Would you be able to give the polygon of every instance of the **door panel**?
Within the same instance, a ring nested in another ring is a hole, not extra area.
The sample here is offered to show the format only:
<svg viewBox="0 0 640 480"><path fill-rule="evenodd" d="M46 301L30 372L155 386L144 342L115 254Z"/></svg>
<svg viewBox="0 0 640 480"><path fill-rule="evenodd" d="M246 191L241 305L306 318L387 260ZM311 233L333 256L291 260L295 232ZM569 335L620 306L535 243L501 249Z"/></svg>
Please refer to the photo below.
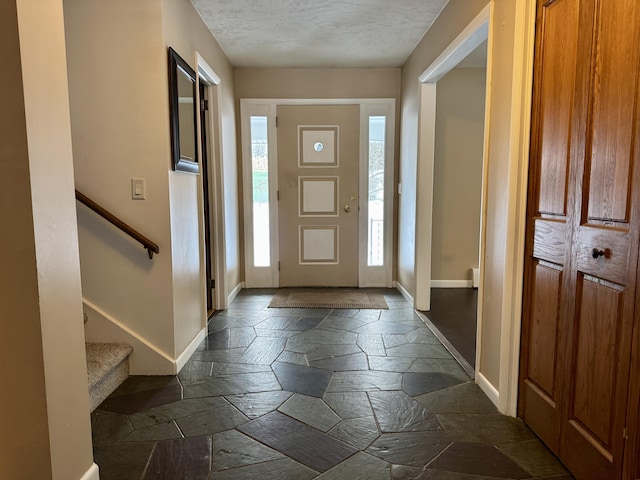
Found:
<svg viewBox="0 0 640 480"><path fill-rule="evenodd" d="M539 0L538 7L529 189L527 252L523 316L519 413L579 479L606 479L633 478L635 466L623 468L625 449L638 449L638 445L625 445L626 429L629 408L630 392L637 392L638 375L630 375L632 340L634 332L636 287L640 222L640 152L638 148L640 85L640 2L629 0Z"/></svg>
<svg viewBox="0 0 640 480"><path fill-rule="evenodd" d="M277 111L278 123L278 180L279 198L278 209L280 256L280 286L358 286L358 192L359 130L360 114L358 105L341 106L279 106Z"/></svg>

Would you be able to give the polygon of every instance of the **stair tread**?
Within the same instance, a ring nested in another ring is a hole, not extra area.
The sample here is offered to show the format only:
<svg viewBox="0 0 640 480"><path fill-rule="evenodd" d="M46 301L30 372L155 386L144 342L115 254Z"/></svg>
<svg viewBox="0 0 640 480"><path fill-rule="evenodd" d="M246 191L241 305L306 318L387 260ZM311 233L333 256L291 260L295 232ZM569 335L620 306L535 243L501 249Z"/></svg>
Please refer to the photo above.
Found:
<svg viewBox="0 0 640 480"><path fill-rule="evenodd" d="M129 356L133 350L132 346L125 343L94 343L86 342L86 354L89 388L93 387L98 381L116 366Z"/></svg>

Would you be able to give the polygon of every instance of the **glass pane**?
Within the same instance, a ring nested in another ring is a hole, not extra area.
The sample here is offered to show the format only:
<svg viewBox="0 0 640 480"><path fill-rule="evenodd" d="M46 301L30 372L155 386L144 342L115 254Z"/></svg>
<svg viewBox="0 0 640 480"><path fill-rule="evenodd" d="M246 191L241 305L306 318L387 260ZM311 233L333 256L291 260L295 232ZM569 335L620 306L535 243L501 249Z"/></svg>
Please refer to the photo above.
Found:
<svg viewBox="0 0 640 480"><path fill-rule="evenodd" d="M250 119L251 141L252 169L253 211L253 239L254 267L270 267L269 202L268 155L267 116L252 116Z"/></svg>
<svg viewBox="0 0 640 480"><path fill-rule="evenodd" d="M369 116L368 173L368 266L384 266L384 204L385 150L385 132L386 116Z"/></svg>

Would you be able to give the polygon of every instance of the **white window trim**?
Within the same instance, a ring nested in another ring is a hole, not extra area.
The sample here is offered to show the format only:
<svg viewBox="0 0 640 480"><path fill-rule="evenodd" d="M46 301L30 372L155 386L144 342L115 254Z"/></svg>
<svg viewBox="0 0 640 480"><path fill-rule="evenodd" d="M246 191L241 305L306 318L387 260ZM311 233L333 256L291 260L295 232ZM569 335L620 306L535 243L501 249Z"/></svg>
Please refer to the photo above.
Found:
<svg viewBox="0 0 640 480"><path fill-rule="evenodd" d="M359 191L359 287L392 287L393 259L393 224L395 128L395 99L240 99L243 184L245 267L245 284L247 288L266 287L279 287L278 259L279 255L278 214L277 196L278 186L276 113L278 105L360 105L360 126ZM253 267L253 224L251 172L250 116L266 116L268 120L268 132L271 260L271 267ZM367 231L368 209L368 175L361 174L368 171L368 122L371 115L386 116L385 157L384 265L376 267L367 266L368 235Z"/></svg>

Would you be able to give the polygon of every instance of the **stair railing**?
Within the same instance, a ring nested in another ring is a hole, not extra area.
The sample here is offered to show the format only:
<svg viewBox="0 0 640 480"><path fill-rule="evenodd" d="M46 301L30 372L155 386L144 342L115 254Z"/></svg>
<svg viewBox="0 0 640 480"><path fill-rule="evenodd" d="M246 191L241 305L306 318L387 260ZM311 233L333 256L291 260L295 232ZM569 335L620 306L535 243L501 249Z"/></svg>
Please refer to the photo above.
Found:
<svg viewBox="0 0 640 480"><path fill-rule="evenodd" d="M149 258L152 259L154 253L159 254L159 249L158 245L121 220L110 212L80 192L76 188L75 192L75 196L78 201L86 206L105 219L143 245L143 247L147 250Z"/></svg>

